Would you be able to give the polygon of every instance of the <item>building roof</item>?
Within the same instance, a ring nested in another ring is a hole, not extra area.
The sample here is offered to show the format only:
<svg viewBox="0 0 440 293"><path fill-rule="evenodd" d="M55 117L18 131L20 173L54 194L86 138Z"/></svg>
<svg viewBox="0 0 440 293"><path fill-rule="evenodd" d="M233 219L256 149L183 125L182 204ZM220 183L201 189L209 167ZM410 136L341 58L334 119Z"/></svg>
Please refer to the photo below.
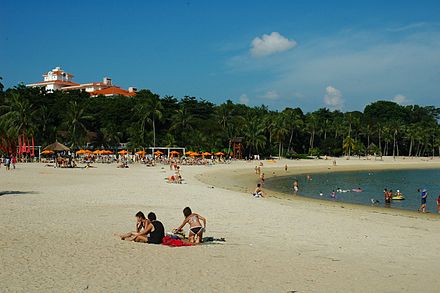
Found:
<svg viewBox="0 0 440 293"><path fill-rule="evenodd" d="M120 87L114 86L112 86L101 90L93 91L95 92L90 92L90 95L93 96L103 95L107 96L114 95L133 96L137 95L136 94L135 92L130 92L127 90L121 89Z"/></svg>
<svg viewBox="0 0 440 293"><path fill-rule="evenodd" d="M68 81L54 80L52 81L44 81L38 82L31 84L26 85L29 86L44 86L50 84L58 84L63 85L76 86L80 84L74 82Z"/></svg>

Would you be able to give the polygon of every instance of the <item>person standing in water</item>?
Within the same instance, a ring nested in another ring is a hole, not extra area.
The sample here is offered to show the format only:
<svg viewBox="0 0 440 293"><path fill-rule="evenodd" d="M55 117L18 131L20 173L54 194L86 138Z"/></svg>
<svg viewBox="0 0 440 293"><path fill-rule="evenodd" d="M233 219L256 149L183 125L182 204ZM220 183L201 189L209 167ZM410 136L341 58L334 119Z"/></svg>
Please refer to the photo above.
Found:
<svg viewBox="0 0 440 293"><path fill-rule="evenodd" d="M421 205L419 209L419 211L423 212L424 214L426 211L426 205L427 197L428 193L426 189L423 189L421 193Z"/></svg>
<svg viewBox="0 0 440 293"><path fill-rule="evenodd" d="M294 180L293 184L293 188L295 195L299 190L299 184L297 180Z"/></svg>
<svg viewBox="0 0 440 293"><path fill-rule="evenodd" d="M437 199L438 212L440 215L440 194Z"/></svg>

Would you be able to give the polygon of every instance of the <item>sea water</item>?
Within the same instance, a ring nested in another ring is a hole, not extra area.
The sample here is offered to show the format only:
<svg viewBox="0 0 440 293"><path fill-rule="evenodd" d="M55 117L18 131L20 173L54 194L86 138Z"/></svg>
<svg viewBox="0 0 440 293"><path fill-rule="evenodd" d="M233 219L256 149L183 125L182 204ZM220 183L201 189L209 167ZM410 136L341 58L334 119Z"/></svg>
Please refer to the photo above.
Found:
<svg viewBox="0 0 440 293"><path fill-rule="evenodd" d="M393 191L393 195L398 190L404 195L405 199L400 201L393 200L391 204L391 208L405 209L410 210L418 210L421 203L421 196L419 190L427 189L428 193L427 206L427 211L432 212L437 212L437 199L440 193L440 169L432 169L428 170L368 171L346 172L339 172L311 174L308 180L307 174L286 176L273 177L266 180L265 187L272 190L284 193L289 195L293 195L293 181L298 179L299 185L299 193L303 196L328 200L344 202L367 205L372 205L372 199L380 202L375 205L385 206L383 192L385 188ZM354 192L353 189L361 188L363 192ZM336 194L336 198L331 197L333 190ZM338 189L344 190L347 192L337 192Z"/></svg>

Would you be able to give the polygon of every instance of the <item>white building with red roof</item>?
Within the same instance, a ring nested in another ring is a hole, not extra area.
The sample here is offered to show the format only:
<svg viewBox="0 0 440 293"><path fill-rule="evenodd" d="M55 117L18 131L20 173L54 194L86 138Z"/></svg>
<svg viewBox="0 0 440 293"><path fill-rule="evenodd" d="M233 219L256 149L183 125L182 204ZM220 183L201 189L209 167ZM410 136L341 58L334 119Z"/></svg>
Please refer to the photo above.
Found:
<svg viewBox="0 0 440 293"><path fill-rule="evenodd" d="M74 77L72 74L66 72L59 67L57 67L43 75L44 80L43 81L30 84L27 84L28 87L44 87L46 91L51 92L58 90L66 91L75 90L83 90L87 92L92 96L104 95L105 96L121 95L126 96L132 96L136 95L136 88L131 87L127 90L121 88L112 84L111 78L105 77L102 82L96 82L80 84L76 83L70 80Z"/></svg>

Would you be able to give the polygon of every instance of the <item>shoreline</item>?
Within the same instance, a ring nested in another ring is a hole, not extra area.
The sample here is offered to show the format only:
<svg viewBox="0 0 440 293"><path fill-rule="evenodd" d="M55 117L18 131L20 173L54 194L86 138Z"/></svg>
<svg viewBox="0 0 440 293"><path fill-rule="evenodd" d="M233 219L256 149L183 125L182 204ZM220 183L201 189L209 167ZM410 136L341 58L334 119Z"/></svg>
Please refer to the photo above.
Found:
<svg viewBox="0 0 440 293"><path fill-rule="evenodd" d="M284 159L276 162L277 166L271 166L263 168L266 177L266 182L276 179L297 175L316 174L337 172L338 173L351 172L374 171L413 170L419 170L440 169L440 161L429 162L425 161L419 162L387 162L382 165L358 165L326 166L319 164L305 166L310 160L298 160L294 161ZM299 193L295 195L278 191L265 186L264 189L269 196L265 200L273 200L291 204L296 201L301 201L305 203L311 203L320 205L324 205L335 208L347 208L399 216L413 217L431 219L440 219L440 214L430 212L422 213L415 210L410 210L369 205L358 204L339 201L333 201L306 196ZM231 170L229 169L212 170L199 174L195 175L195 178L205 184L232 191L251 194L259 180L259 179L252 169L244 168L239 167ZM289 168L287 172L283 169L284 163L299 163L301 170ZM372 161L380 163L383 161ZM275 177L272 173L275 172ZM225 178L223 180L218 178Z"/></svg>

